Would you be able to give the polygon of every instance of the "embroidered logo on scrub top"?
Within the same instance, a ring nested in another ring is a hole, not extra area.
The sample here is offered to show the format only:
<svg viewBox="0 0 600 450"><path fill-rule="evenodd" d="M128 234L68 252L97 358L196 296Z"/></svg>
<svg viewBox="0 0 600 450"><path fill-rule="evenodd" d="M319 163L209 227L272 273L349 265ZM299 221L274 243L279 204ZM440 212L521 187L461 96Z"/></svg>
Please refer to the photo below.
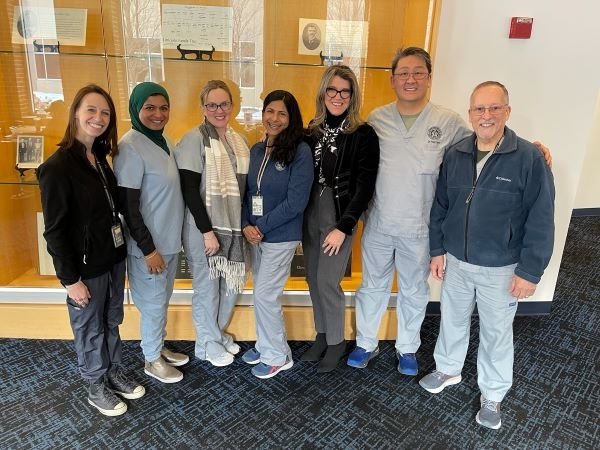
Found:
<svg viewBox="0 0 600 450"><path fill-rule="evenodd" d="M435 126L431 126L427 131L427 135L429 138L431 143L432 142L439 143L442 137L442 131L439 127Z"/></svg>
<svg viewBox="0 0 600 450"><path fill-rule="evenodd" d="M284 163L280 162L276 162L275 165L276 170L280 171L284 171L286 169L286 165Z"/></svg>

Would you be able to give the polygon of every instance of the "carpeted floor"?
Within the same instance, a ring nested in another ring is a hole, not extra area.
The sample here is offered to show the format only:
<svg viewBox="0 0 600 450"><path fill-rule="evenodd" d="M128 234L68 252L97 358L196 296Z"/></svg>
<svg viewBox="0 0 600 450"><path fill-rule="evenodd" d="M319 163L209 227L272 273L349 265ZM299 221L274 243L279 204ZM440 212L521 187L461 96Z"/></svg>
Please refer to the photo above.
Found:
<svg viewBox="0 0 600 450"><path fill-rule="evenodd" d="M503 403L503 426L499 431L486 430L474 422L479 396L476 380L477 319L473 319L471 345L463 373L463 382L433 396L418 386L417 379L400 375L395 369L393 342L382 342L382 354L365 370L356 370L342 365L332 374L316 375L316 364L297 361L292 369L269 380L258 380L250 374L250 368L238 358L232 366L218 369L195 359L183 368L186 376L182 382L168 386L142 375L143 362L138 342L125 342L124 355L126 364L134 369L147 388L146 397L128 402L130 411L118 418L107 418L92 410L86 400L86 389L78 375L72 342L0 339L0 449L128 448L155 449L221 448L226 449L311 449L315 448L372 449L600 449L600 306L600 217L579 217L572 220L551 314L543 317L518 317L515 321L515 365L514 386ZM422 329L422 346L418 355L423 375L433 368L432 354L440 318L427 316ZM172 342L170 347L193 355L193 342ZM291 342L295 360L309 346L305 342ZM244 351L253 343L242 343Z"/></svg>

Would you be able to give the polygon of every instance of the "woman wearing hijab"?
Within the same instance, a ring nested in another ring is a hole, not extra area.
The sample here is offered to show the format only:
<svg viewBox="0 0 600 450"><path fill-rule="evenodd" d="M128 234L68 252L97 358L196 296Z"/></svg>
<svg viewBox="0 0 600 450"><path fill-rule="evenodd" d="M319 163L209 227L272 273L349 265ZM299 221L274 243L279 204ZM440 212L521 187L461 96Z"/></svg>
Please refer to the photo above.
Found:
<svg viewBox="0 0 600 450"><path fill-rule="evenodd" d="M184 135L178 144L175 152L186 209L183 230L183 242L186 256L192 271L193 279L192 314L196 330L195 356L218 367L226 366L232 363L240 348L225 330L230 320L237 297L244 287L246 272L244 257L244 239L241 229L241 202L244 196L249 160L249 150L243 138L228 126L233 105L231 92L227 84L219 80L210 80L201 91L200 99L205 121Z"/></svg>
<svg viewBox="0 0 600 450"><path fill-rule="evenodd" d="M243 207L243 233L252 246L253 265L254 304L257 339L255 347L245 352L242 358L247 364L256 364L251 373L261 379L273 377L282 370L290 369L293 365L292 354L287 342L282 310L279 300L290 272L293 255L302 237L303 213L307 203L313 179L312 159L308 145L302 141L303 125L301 114L296 99L287 91L277 90L268 94L264 101L262 117L267 139L254 145L250 153L250 165L248 173L248 186Z"/></svg>
<svg viewBox="0 0 600 450"><path fill-rule="evenodd" d="M178 172L174 156L163 134L164 128L169 119L169 98L166 90L160 85L145 81L134 88L129 99L129 111L132 127L119 141L119 154L114 160L114 167L124 205L124 215L128 231L127 252L128 277L133 300L141 315L141 345L145 358L145 373L165 383L174 383L183 379L183 374L175 368L189 362L188 356L170 351L163 346L166 333L167 309L173 289L178 255L181 249L181 236L184 208Z"/></svg>
<svg viewBox="0 0 600 450"><path fill-rule="evenodd" d="M305 215L303 245L307 280L313 305L314 320L317 334L314 344L300 358L305 361L319 361L318 372L323 373L333 371L345 353L345 296L340 284L345 273L352 246L352 237L362 213L366 210L373 194L379 161L379 147L378 138L374 130L360 119L359 110L361 97L356 76L348 66L336 65L326 69L322 77L316 101L316 116L308 125L308 138L313 154L315 175L311 196Z"/></svg>
<svg viewBox="0 0 600 450"><path fill-rule="evenodd" d="M57 276L67 291L66 300L81 377L89 383L88 402L104 415L117 416L127 412L127 406L115 393L126 399L141 398L145 392L144 387L124 375L122 368L122 345L119 333L119 326L123 320L126 247L118 214L120 210L117 193L117 182L107 159L108 154L114 155L117 151L117 136L115 106L108 93L97 85L88 85L78 91L70 108L67 128L58 149L38 170L38 174L45 225L44 236L53 261Z"/></svg>

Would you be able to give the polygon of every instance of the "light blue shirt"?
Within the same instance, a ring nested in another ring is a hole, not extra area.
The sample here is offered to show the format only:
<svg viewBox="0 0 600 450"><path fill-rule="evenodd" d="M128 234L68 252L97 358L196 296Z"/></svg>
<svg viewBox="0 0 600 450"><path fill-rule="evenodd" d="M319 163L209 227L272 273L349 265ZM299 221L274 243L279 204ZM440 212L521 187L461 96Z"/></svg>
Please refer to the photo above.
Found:
<svg viewBox="0 0 600 450"><path fill-rule="evenodd" d="M127 188L140 190L140 210L145 224L150 232L156 248L163 255L178 254L181 249L181 239L184 211L184 204L180 186L179 175L173 151L168 154L143 134L131 128L122 138L119 142L119 152L113 162L114 170L119 186ZM128 253L140 257L144 255L126 228Z"/></svg>

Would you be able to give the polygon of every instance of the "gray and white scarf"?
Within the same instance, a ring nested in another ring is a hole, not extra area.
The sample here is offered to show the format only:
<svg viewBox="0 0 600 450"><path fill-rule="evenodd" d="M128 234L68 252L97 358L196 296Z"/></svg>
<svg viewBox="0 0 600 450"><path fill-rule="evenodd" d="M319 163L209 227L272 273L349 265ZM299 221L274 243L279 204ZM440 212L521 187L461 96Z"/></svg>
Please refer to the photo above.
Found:
<svg viewBox="0 0 600 450"><path fill-rule="evenodd" d="M220 248L215 255L208 257L208 261L211 279L222 277L226 280L227 292L241 292L244 288L246 277L246 271L244 253L244 240L241 228L241 205L245 189L249 163L249 149L241 137L230 129L226 130L225 139L234 154L236 161L236 168L235 172L227 151L216 130L211 124L206 121L199 127L205 151L205 180L206 191L204 200L207 212L212 224L213 230L219 240Z"/></svg>

